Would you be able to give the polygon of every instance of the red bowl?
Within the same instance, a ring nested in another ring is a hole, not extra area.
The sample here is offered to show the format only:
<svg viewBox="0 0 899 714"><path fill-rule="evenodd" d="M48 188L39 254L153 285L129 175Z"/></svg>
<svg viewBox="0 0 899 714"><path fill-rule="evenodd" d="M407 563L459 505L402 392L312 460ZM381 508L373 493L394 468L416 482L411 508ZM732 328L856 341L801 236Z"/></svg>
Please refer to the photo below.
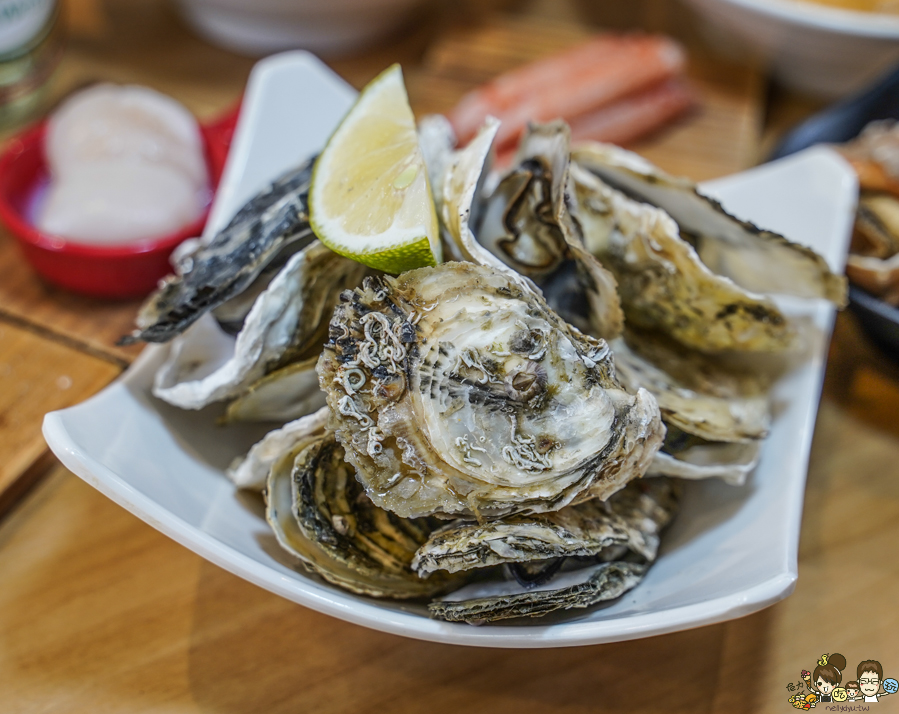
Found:
<svg viewBox="0 0 899 714"><path fill-rule="evenodd" d="M161 278L171 272L169 257L174 248L184 240L201 234L208 214L208 209L201 218L175 233L133 244L117 246L86 246L38 230L29 220L29 210L39 192L47 188L49 179L44 150L45 122L41 122L10 141L0 156L0 220L19 243L26 258L38 273L50 282L76 292L96 297L125 299L144 296L154 289ZM237 108L217 121L200 126L211 184L214 191L221 176L238 113Z"/></svg>

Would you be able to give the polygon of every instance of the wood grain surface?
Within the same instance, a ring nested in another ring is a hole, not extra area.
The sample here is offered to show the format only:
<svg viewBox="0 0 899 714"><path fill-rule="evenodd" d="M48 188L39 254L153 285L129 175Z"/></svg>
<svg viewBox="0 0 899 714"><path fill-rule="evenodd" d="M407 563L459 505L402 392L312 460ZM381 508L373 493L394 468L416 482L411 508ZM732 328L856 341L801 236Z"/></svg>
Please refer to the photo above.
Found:
<svg viewBox="0 0 899 714"><path fill-rule="evenodd" d="M800 545L800 575L795 594L765 611L728 623L634 642L550 651L478 650L413 641L352 626L280 599L213 566L136 519L59 466L0 522L0 713L223 712L492 712L789 712L787 684L825 652L841 651L850 662L879 658L890 677L899 674L897 611L899 507L899 369L873 347L848 312L838 318L813 448ZM735 172L760 159L787 125L815 108L815 103L769 87L757 69L728 64L707 53L689 10L672 0L632 0L610 4L593 0L461 0L428 4L389 40L356 56L330 61L334 68L358 88L393 61L403 62L414 107L420 113L445 110L470 87L514 65L562 48L599 29L665 31L679 37L690 49L690 77L704 98L702 111L640 144L639 149L669 170L703 179ZM111 380L138 352L113 346L130 325L137 303L108 303L75 296L42 283L23 262L10 238L0 230L0 418L0 510L51 465L39 436L40 414L84 398ZM253 61L218 49L194 37L179 20L171 4L154 0L67 0L71 40L51 92L54 102L79 86L102 80L146 83L174 96L203 118L214 117L238 99ZM889 698L877 706L887 712L899 705Z"/></svg>
<svg viewBox="0 0 899 714"><path fill-rule="evenodd" d="M31 331L0 321L0 517L12 504L12 498L3 494L15 493L27 484L18 483L23 476L30 478L36 475L32 468L45 452L47 448L40 431L43 416L48 410L61 409L79 403L99 390L120 373L121 367Z"/></svg>

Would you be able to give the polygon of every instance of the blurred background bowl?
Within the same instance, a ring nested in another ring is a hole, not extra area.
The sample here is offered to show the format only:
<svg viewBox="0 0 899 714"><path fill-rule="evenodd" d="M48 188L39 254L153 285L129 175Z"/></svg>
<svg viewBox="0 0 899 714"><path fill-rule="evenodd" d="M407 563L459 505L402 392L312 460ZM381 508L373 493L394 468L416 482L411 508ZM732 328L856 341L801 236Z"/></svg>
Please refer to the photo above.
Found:
<svg viewBox="0 0 899 714"><path fill-rule="evenodd" d="M837 98L857 90L875 79L899 60L899 15L839 9L805 0L686 0L703 17L708 38L717 48L730 55L753 55L768 63L776 79L788 87L826 98Z"/></svg>
<svg viewBox="0 0 899 714"><path fill-rule="evenodd" d="M423 0L178 0L178 5L187 22L204 38L229 50L252 56L260 56L291 49L303 49L326 55L344 54L360 50L387 35L402 24Z"/></svg>

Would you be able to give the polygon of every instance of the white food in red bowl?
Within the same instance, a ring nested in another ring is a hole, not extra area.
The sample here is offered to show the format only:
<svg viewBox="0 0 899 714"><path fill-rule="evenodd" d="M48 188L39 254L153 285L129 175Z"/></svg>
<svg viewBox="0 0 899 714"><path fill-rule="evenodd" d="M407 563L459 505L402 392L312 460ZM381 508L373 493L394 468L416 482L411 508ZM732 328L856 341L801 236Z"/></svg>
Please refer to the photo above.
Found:
<svg viewBox="0 0 899 714"><path fill-rule="evenodd" d="M737 53L755 55L767 62L776 78L787 86L824 97L835 98L860 89L899 61L899 15L842 9L805 0L686 0L703 15L715 45L730 54Z"/></svg>

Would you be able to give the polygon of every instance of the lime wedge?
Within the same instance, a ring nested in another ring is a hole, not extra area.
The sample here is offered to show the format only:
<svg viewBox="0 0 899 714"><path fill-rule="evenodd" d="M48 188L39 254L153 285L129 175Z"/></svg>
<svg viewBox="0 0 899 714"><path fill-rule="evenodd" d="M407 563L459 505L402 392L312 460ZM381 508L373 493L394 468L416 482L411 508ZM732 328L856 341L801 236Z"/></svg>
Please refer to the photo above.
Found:
<svg viewBox="0 0 899 714"><path fill-rule="evenodd" d="M309 197L310 223L317 237L333 251L385 272L396 273L441 262L438 223L425 165L399 65L392 65L366 86L354 105L331 137L315 165Z"/></svg>

